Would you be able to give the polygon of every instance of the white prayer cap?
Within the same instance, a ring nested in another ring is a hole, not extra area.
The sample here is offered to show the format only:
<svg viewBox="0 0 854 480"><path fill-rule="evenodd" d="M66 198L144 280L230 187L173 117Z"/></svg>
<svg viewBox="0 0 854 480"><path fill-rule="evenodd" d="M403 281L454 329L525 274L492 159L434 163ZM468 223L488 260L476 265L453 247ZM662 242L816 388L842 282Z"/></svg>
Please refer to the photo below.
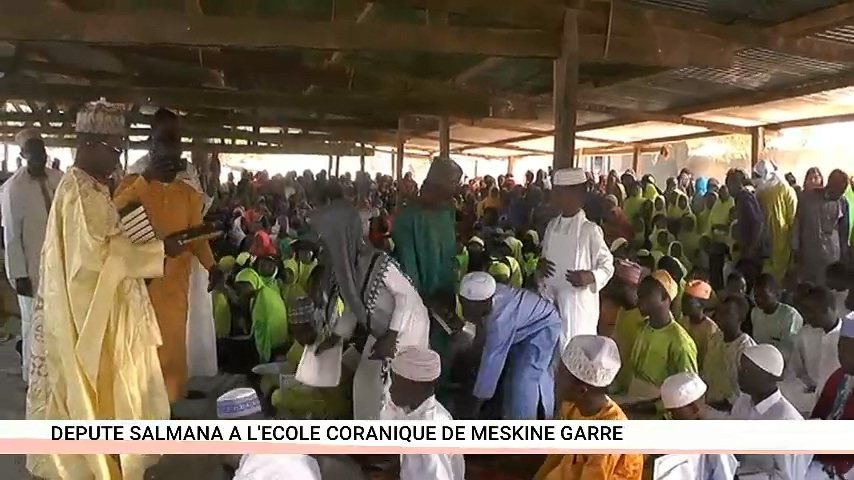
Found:
<svg viewBox="0 0 854 480"><path fill-rule="evenodd" d="M111 104L102 99L96 102L92 102L84 105L77 113L75 129L77 133L101 135L107 135L124 136L126 132L124 113L124 106L117 104Z"/></svg>
<svg viewBox="0 0 854 480"><path fill-rule="evenodd" d="M553 182L554 186L570 186L583 184L587 182L587 177L584 171L579 168L566 168L558 170L554 173L554 180Z"/></svg>
<svg viewBox="0 0 854 480"><path fill-rule="evenodd" d="M840 336L848 338L854 338L854 314L849 314L841 320Z"/></svg>
<svg viewBox="0 0 854 480"><path fill-rule="evenodd" d="M496 288L496 281L492 276L485 272L473 272L464 276L461 281L459 293L461 297L471 301L482 301L490 299L494 295Z"/></svg>
<svg viewBox="0 0 854 480"><path fill-rule="evenodd" d="M229 391L222 395L217 400L217 414L219 419L235 419L245 417L262 412L260 401L254 389L250 388L238 388Z"/></svg>
<svg viewBox="0 0 854 480"><path fill-rule="evenodd" d="M595 335L577 335L571 339L561 356L562 361L571 374L586 384L597 387L606 387L611 384L619 371L621 364L618 347L612 338Z"/></svg>
<svg viewBox="0 0 854 480"><path fill-rule="evenodd" d="M400 376L416 382L431 382L435 380L440 376L441 370L441 360L439 356L435 351L425 348L421 348L413 346L402 348L391 361L391 370L395 373Z"/></svg>
<svg viewBox="0 0 854 480"><path fill-rule="evenodd" d="M768 344L761 344L749 347L744 349L743 354L759 367L774 376L781 377L784 369L784 358L778 349L772 345Z"/></svg>
<svg viewBox="0 0 854 480"><path fill-rule="evenodd" d="M661 394L661 398L664 408L669 410L684 407L698 400L704 395L707 390L707 386L697 373L683 372L668 377L662 384L660 388Z"/></svg>
<svg viewBox="0 0 854 480"><path fill-rule="evenodd" d="M33 129L24 129L16 134L15 139L15 143L21 150L28 141L36 139L41 140L42 136L37 130Z"/></svg>

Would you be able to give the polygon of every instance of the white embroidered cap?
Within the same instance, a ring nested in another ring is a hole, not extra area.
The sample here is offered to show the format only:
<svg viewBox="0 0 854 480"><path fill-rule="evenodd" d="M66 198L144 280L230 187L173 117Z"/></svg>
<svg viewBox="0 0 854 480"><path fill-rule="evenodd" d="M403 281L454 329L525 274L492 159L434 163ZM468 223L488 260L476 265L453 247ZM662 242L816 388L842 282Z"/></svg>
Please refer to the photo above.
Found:
<svg viewBox="0 0 854 480"><path fill-rule="evenodd" d="M260 401L254 389L250 388L238 388L229 391L222 395L217 400L217 416L221 419L235 419L245 417L262 412Z"/></svg>
<svg viewBox="0 0 854 480"><path fill-rule="evenodd" d="M464 276L461 281L459 293L461 297L471 301L482 301L490 299L494 295L496 288L496 281L492 276L485 272L473 272Z"/></svg>
<svg viewBox="0 0 854 480"><path fill-rule="evenodd" d="M780 351L772 345L768 344L761 344L749 347L744 349L743 354L763 370L777 377L781 377L784 369L784 358Z"/></svg>
<svg viewBox="0 0 854 480"><path fill-rule="evenodd" d="M587 182L587 178L585 172L579 168L567 168L558 170L554 174L553 186L570 186L583 184Z"/></svg>
<svg viewBox="0 0 854 480"><path fill-rule="evenodd" d="M613 382L620 368L621 364L618 347L612 338L595 335L577 335L571 339L561 356L562 362L572 375L586 384L597 387L606 387Z"/></svg>
<svg viewBox="0 0 854 480"><path fill-rule="evenodd" d="M660 388L662 402L665 409L674 409L686 406L698 400L704 395L707 390L707 386L700 377L695 373L687 372L683 372L668 377L662 384Z"/></svg>
<svg viewBox="0 0 854 480"><path fill-rule="evenodd" d="M124 109L123 105L109 103L102 99L98 101L86 104L78 111L76 119L75 129L77 133L103 135L109 135L124 136L126 132Z"/></svg>
<svg viewBox="0 0 854 480"><path fill-rule="evenodd" d="M397 353L391 362L391 370L396 374L415 382L430 382L436 380L441 375L441 360L438 353L430 349L411 346L404 348Z"/></svg>

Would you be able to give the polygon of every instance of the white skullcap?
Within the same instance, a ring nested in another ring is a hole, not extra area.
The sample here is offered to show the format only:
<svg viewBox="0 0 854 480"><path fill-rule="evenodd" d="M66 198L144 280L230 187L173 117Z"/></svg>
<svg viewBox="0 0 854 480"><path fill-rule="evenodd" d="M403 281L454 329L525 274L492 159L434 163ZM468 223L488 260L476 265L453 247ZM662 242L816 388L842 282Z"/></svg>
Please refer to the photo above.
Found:
<svg viewBox="0 0 854 480"><path fill-rule="evenodd" d="M595 335L577 335L571 339L561 356L562 361L571 374L586 384L597 387L606 387L611 384L619 371L621 364L618 347L612 338Z"/></svg>
<svg viewBox="0 0 854 480"><path fill-rule="evenodd" d="M749 347L744 349L743 354L763 370L777 377L781 377L784 369L784 358L778 349L772 345L768 344L761 344Z"/></svg>
<svg viewBox="0 0 854 480"><path fill-rule="evenodd" d="M410 346L404 348L397 353L391 362L391 370L395 373L400 376L416 382L430 382L435 380L440 376L441 370L441 360L439 356L435 351L425 348Z"/></svg>
<svg viewBox="0 0 854 480"><path fill-rule="evenodd" d="M254 389L250 388L238 388L229 391L222 395L217 400L217 416L221 419L234 419L248 416L262 412L260 401Z"/></svg>
<svg viewBox="0 0 854 480"><path fill-rule="evenodd" d="M840 336L848 338L854 338L854 314L850 314L843 318L842 321L840 331Z"/></svg>
<svg viewBox="0 0 854 480"><path fill-rule="evenodd" d="M496 281L492 276L485 272L473 272L464 276L461 281L459 293L461 297L471 301L482 301L490 299L494 295L496 288Z"/></svg>
<svg viewBox="0 0 854 480"><path fill-rule="evenodd" d="M111 135L124 136L126 132L124 113L124 106L116 104L111 104L102 99L102 100L85 104L77 113L75 129L77 133L104 135Z"/></svg>
<svg viewBox="0 0 854 480"><path fill-rule="evenodd" d="M583 184L587 182L587 177L583 170L579 168L567 168L558 170L554 174L553 186L570 186Z"/></svg>
<svg viewBox="0 0 854 480"><path fill-rule="evenodd" d="M672 409L684 407L698 400L704 395L707 390L707 386L700 377L695 373L687 372L683 372L668 377L662 384L660 388L662 402L665 409Z"/></svg>
<svg viewBox="0 0 854 480"><path fill-rule="evenodd" d="M15 139L15 144L21 149L23 149L25 144L29 141L35 139L41 140L42 136L37 130L33 129L24 129L16 134Z"/></svg>

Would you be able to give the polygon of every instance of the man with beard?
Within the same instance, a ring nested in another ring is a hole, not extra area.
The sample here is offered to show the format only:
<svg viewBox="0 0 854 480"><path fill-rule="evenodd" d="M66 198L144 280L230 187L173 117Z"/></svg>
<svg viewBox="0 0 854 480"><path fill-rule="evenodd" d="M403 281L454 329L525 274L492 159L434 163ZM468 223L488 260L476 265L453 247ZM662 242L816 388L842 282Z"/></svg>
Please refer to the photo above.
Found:
<svg viewBox="0 0 854 480"><path fill-rule="evenodd" d="M155 231L161 236L171 235L202 224L203 201L200 193L183 181L176 181L177 175L187 169L186 160L181 158L181 139L178 117L173 114L171 121L162 121L153 125L150 150L150 161L141 175L128 175L116 190L114 201L120 211L129 206L140 204L148 215ZM186 340L189 282L193 257L197 258L206 271L215 272L215 263L208 241L196 241L188 243L178 257L167 259L163 277L152 280L147 286L157 317L164 343L159 350L160 360L171 402L184 398L187 378L187 361Z"/></svg>

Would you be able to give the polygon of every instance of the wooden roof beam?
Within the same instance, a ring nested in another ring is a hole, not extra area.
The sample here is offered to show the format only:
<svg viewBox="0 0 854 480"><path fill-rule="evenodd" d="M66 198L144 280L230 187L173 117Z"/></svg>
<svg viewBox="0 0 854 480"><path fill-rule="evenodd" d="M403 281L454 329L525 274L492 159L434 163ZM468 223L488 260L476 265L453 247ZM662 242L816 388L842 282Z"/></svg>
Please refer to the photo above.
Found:
<svg viewBox="0 0 854 480"><path fill-rule="evenodd" d="M285 154L359 156L362 150L360 146L352 142L348 144L321 142L323 141L308 141L290 142L277 145L255 145L203 143L203 144L184 143L183 148L187 150L197 150L224 153L257 154ZM76 141L71 135L62 138L50 137L44 137L45 144L50 147L67 147L72 148L78 146ZM149 146L147 142L129 142L129 148L146 150ZM14 141L14 135L0 135L0 142L8 143ZM373 155L373 149L368 149L368 155Z"/></svg>
<svg viewBox="0 0 854 480"><path fill-rule="evenodd" d="M0 39L20 41L31 40L64 41L97 44L132 45L175 45L191 47L300 48L345 51L363 50L372 51L418 51L528 57L557 57L557 33L540 30L425 26L406 24L360 24L337 22L310 22L280 18L268 19L218 17L210 16L195 17L164 13L155 14L89 13L51 11L36 15L22 15L13 10L0 15ZM53 28L45 29L44 24L50 24Z"/></svg>
<svg viewBox="0 0 854 480"><path fill-rule="evenodd" d="M673 114L654 112L638 111L581 102L578 107L581 110L602 113L621 117L628 120L639 121L648 121L670 123L704 128L718 132L734 134L750 134L752 128L718 122L696 119Z"/></svg>
<svg viewBox="0 0 854 480"><path fill-rule="evenodd" d="M768 124L761 126L766 130L779 130L791 128L807 127L837 123L854 122L854 113L843 114L810 118L779 122Z"/></svg>
<svg viewBox="0 0 854 480"><path fill-rule="evenodd" d="M506 102L502 100L496 105L491 105L491 99L485 99L468 92L425 92L421 91L394 93L383 92L369 93L304 95L265 91L240 92L227 90L183 88L156 88L104 86L85 86L65 84L41 84L0 81L0 95L12 98L42 100L70 100L79 101L96 100L101 97L117 102L170 106L174 108L213 106L222 108L279 107L356 116L376 116L376 112L409 114L446 115L476 118L501 115L526 116L533 113L521 108L506 108Z"/></svg>
<svg viewBox="0 0 854 480"><path fill-rule="evenodd" d="M487 56L556 58L559 53L559 32L543 30L434 26L388 23L373 23L369 24L309 22L285 19L232 18L207 16L195 17L167 13L153 14L46 12L40 15L22 15L12 11L0 16L0 39L18 41L59 41L114 45L177 45L191 47L221 46L251 48L276 48L289 47L346 51L360 50L375 51L422 51L438 53L478 54ZM586 34L579 35L581 60L592 62L602 61L657 66L721 66L730 65L733 45L712 37L696 38L691 33L675 29L657 29L637 36Z"/></svg>

